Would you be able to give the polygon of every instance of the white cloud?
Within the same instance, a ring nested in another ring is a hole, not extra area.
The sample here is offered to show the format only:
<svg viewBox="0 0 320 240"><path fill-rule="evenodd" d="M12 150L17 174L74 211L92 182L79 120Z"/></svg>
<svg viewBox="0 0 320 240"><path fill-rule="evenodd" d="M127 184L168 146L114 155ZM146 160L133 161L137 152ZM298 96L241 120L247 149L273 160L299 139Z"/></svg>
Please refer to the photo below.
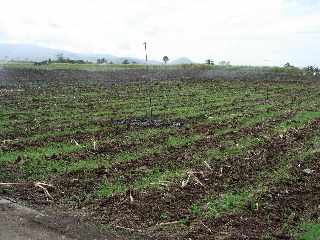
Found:
<svg viewBox="0 0 320 240"><path fill-rule="evenodd" d="M319 1L311 0L270 0L266 1L246 0L241 1L235 0L160 0L70 0L66 1L32 0L27 1L19 0L1 0L0 7L0 36L3 41L40 44L46 46L81 52L103 52L118 55L143 57L143 49L142 42L149 41L150 56L155 59L161 59L163 55L168 55L171 59L181 56L187 56L202 62L208 57L218 60L230 60L234 63L241 64L282 64L287 61L300 65L316 64L320 59L310 47L316 47L316 42L320 40L320 25L320 12L314 9L320 9Z"/></svg>

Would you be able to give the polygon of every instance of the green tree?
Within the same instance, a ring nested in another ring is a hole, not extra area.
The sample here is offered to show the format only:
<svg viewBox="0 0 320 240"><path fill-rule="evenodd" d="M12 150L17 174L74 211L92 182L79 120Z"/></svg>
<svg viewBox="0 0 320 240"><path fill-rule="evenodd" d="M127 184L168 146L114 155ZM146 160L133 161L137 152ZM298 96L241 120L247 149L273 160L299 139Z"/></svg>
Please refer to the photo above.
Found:
<svg viewBox="0 0 320 240"><path fill-rule="evenodd" d="M214 61L210 59L207 59L206 62L206 64L210 65L214 65Z"/></svg>
<svg viewBox="0 0 320 240"><path fill-rule="evenodd" d="M165 64L169 61L169 57L168 56L164 56L163 59L163 60Z"/></svg>
<svg viewBox="0 0 320 240"><path fill-rule="evenodd" d="M295 66L292 66L288 61L284 66L284 68L291 68Z"/></svg>

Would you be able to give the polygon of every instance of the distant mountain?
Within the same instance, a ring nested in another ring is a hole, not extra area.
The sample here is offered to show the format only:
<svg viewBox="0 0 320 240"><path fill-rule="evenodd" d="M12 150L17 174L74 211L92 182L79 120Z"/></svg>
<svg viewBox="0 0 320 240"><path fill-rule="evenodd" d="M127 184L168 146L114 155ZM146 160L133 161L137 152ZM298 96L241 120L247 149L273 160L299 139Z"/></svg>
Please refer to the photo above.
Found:
<svg viewBox="0 0 320 240"><path fill-rule="evenodd" d="M111 61L116 64L121 64L126 58L131 63L143 64L145 61L141 59L128 57L119 57L108 54L84 54L76 53L69 51L58 49L54 49L38 46L27 44L10 44L0 43L0 60L18 60L39 61L46 60L50 58L55 60L58 54L63 54L63 57L78 60L82 60L94 62L99 58L104 58L108 61ZM151 60L149 63L152 64L161 64L161 62Z"/></svg>
<svg viewBox="0 0 320 240"><path fill-rule="evenodd" d="M194 63L188 58L186 57L182 57L180 58L179 58L175 60L170 61L169 64L190 64Z"/></svg>
<svg viewBox="0 0 320 240"><path fill-rule="evenodd" d="M26 44L6 44L0 43L0 59L24 60L36 61L45 60L49 58L55 59L58 54L63 54L64 57L68 58L86 60L96 60L97 58L95 55L77 54L69 51L54 49ZM98 57L113 57L112 55L100 56Z"/></svg>
<svg viewBox="0 0 320 240"><path fill-rule="evenodd" d="M127 59L131 63L142 64L146 63L144 59L128 57L118 57L113 55L107 54L86 54L76 53L69 51L59 49L55 49L49 48L28 44L12 44L0 43L0 60L14 60L41 61L49 59L56 59L57 54L63 54L64 57L76 60L83 60L87 61L96 62L98 58L105 58L109 62L111 61L116 64L120 64ZM185 57L170 61L169 64L189 64L193 63L191 60ZM151 64L163 64L159 61L149 60L148 63Z"/></svg>

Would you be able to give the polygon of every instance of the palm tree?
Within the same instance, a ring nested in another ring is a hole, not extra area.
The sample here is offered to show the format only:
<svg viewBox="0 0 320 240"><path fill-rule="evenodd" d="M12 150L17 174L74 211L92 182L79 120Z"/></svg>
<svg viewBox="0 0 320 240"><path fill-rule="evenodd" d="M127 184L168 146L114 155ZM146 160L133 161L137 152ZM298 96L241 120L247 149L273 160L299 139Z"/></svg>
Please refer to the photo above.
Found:
<svg viewBox="0 0 320 240"><path fill-rule="evenodd" d="M168 56L164 56L163 59L164 63L166 64L169 60Z"/></svg>

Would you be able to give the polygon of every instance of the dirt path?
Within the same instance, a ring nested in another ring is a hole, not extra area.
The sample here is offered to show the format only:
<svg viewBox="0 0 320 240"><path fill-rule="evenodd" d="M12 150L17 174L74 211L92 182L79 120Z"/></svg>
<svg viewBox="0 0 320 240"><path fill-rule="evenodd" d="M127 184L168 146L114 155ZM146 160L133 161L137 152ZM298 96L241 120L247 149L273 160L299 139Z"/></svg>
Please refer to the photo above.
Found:
<svg viewBox="0 0 320 240"><path fill-rule="evenodd" d="M84 223L80 223L79 219L71 217L47 215L43 213L31 209L18 204L11 200L0 197L0 239L3 240L73 240L78 239L106 240L145 239L135 236L116 233L108 233L99 231L96 227Z"/></svg>
<svg viewBox="0 0 320 240"><path fill-rule="evenodd" d="M34 221L33 220L34 217L41 216L37 212L27 208L22 207L8 200L4 199L0 199L0 239L5 240L54 240L69 240L74 239L68 237L41 224Z"/></svg>

